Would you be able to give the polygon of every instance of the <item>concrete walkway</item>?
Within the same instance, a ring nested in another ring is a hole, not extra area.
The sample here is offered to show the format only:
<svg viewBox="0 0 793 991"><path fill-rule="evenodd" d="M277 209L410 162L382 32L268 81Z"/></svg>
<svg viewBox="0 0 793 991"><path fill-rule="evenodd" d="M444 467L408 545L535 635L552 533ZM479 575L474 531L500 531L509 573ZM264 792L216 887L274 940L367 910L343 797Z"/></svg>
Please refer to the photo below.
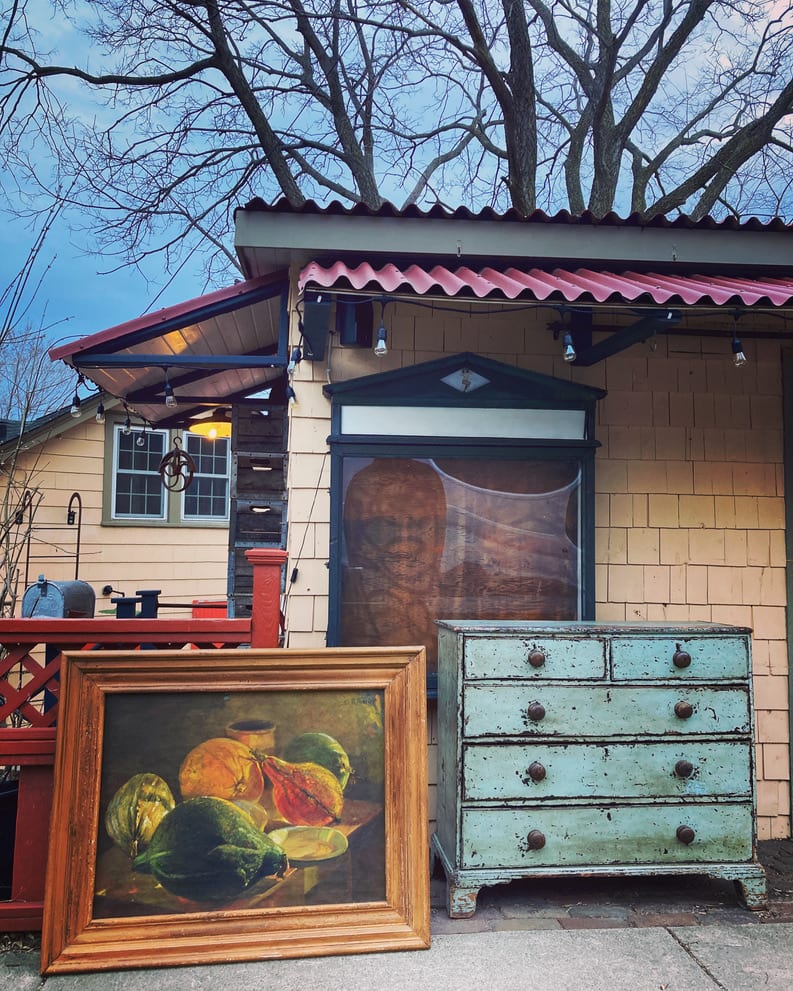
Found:
<svg viewBox="0 0 793 991"><path fill-rule="evenodd" d="M793 985L793 924L762 925L493 932L436 936L430 950L194 967L39 977L34 953L5 954L0 980L3 991L224 991L308 991L315 988L324 991L447 991L464 988L497 989L501 991L789 991Z"/></svg>
<svg viewBox="0 0 793 991"><path fill-rule="evenodd" d="M771 902L766 912L750 912L741 906L732 883L700 877L581 878L525 881L483 889L472 919L450 920L444 908L445 884L441 878L431 879L431 949L424 951L373 954L39 977L39 942L33 935L7 940L7 951L0 954L0 991L281 991L450 991L469 987L483 991L793 991L793 843L788 842L779 869L769 870Z"/></svg>

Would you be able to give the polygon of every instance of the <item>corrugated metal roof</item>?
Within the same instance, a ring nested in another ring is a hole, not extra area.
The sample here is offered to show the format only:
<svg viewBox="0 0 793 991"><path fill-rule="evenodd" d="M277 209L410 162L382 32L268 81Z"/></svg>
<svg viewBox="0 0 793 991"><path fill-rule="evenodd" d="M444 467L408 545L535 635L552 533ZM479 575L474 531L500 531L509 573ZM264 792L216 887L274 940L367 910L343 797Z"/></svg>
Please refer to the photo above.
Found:
<svg viewBox="0 0 793 991"><path fill-rule="evenodd" d="M605 302L611 300L634 302L646 301L662 305L673 303L753 306L757 304L788 305L793 299L793 278L772 278L764 279L709 275L678 275L651 273L597 271L588 268L543 270L535 268L524 271L511 267L502 270L486 267L476 270L463 266L453 269L438 265L426 268L415 264L401 268L389 263L377 269L365 262L352 268L340 260L330 265L312 262L300 271L299 288L348 288L360 291L391 294L405 292L423 296L432 294L454 297L486 299L490 298L583 301Z"/></svg>
<svg viewBox="0 0 793 991"><path fill-rule="evenodd" d="M793 225L778 217L765 220L755 217L740 220L730 216L720 219L708 216L696 220L685 215L670 218L663 215L649 217L635 212L624 218L612 211L600 217L587 210L577 215L563 209L551 215L539 209L526 216L514 209L498 212L489 207L476 212L464 207L450 208L438 203L428 207L413 205L400 208L387 201L375 209L362 204L347 205L335 200L325 205L309 200L297 207L282 198L270 205L260 198L255 198L243 207L239 207L234 212L256 212L303 215L363 216L385 218L424 218L458 220L504 221L514 223L609 227L753 230L758 231L793 231Z"/></svg>

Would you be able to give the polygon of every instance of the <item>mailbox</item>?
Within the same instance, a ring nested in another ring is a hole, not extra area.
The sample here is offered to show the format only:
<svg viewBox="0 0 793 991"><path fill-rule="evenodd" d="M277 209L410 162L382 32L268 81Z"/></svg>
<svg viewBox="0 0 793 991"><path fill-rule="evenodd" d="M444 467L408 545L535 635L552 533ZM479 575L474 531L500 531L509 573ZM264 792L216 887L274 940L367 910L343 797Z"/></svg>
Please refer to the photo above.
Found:
<svg viewBox="0 0 793 991"><path fill-rule="evenodd" d="M49 581L42 574L36 583L27 587L22 598L22 618L93 618L95 609L95 592L89 584L80 580L66 581Z"/></svg>

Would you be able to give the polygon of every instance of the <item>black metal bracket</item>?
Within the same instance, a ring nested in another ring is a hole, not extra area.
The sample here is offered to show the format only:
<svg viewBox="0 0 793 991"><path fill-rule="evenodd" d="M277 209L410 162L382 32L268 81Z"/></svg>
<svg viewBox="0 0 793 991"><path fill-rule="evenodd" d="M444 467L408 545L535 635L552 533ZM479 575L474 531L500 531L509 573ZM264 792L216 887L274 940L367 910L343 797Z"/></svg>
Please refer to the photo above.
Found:
<svg viewBox="0 0 793 991"><path fill-rule="evenodd" d="M662 310L644 316L632 325L614 333L607 338L577 353L572 365L588 367L606 358L619 353L636 343L643 342L655 334L668 332L682 320L681 312L674 310Z"/></svg>

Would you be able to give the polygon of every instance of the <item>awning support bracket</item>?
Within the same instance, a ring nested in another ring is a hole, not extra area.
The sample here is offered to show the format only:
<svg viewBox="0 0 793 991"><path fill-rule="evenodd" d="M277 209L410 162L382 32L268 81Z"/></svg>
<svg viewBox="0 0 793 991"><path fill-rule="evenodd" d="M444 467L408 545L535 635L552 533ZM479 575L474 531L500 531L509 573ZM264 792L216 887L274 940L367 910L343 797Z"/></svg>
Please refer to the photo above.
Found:
<svg viewBox="0 0 793 991"><path fill-rule="evenodd" d="M632 325L585 349L577 352L576 359L570 363L574 366L588 367L623 351L634 344L645 341L654 334L667 333L682 320L680 311L670 309L658 311L644 316Z"/></svg>

